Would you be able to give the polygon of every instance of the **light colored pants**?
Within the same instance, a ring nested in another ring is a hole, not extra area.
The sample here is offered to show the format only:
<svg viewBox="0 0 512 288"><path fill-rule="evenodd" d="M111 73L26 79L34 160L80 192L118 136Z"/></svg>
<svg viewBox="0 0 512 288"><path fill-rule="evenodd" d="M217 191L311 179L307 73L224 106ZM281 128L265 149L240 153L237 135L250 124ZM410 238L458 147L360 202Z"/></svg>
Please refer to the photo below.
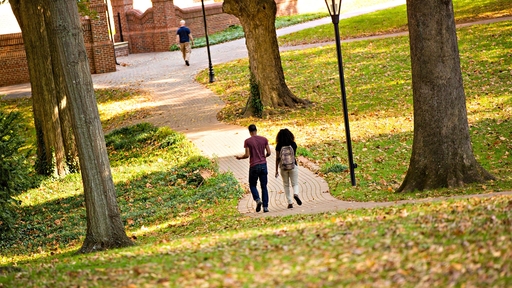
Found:
<svg viewBox="0 0 512 288"><path fill-rule="evenodd" d="M180 49L182 53L183 58L185 61L189 61L190 59L191 50L191 46L190 42L186 42L184 43L180 43Z"/></svg>
<svg viewBox="0 0 512 288"><path fill-rule="evenodd" d="M295 165L293 170L285 170L281 168L280 167L280 172L283 184L284 190L288 203L289 204L293 204L293 196L290 192L290 181L295 195L299 195L298 173L298 167L299 166Z"/></svg>

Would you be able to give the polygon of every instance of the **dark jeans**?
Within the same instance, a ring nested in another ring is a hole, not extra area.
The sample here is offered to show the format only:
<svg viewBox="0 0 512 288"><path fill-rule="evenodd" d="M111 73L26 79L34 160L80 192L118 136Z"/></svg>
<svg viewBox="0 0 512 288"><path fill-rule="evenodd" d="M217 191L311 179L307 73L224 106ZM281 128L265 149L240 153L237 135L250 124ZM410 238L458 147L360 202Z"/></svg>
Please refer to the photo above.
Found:
<svg viewBox="0 0 512 288"><path fill-rule="evenodd" d="M249 174L249 184L250 188L254 201L260 201L259 193L256 186L259 178L262 193L262 197L263 207L268 207L269 200L267 186L268 178L268 174L267 165L266 163L260 164L250 167Z"/></svg>

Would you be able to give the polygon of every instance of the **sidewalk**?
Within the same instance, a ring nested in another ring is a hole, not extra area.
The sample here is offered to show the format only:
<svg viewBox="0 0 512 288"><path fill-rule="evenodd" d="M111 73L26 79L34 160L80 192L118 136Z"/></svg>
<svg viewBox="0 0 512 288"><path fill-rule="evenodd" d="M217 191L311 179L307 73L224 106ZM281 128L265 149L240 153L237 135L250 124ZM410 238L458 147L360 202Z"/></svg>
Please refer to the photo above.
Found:
<svg viewBox="0 0 512 288"><path fill-rule="evenodd" d="M95 88L118 87L131 87L145 89L152 93L153 101L145 103L150 112L149 117L143 120L158 126L168 126L177 131L184 133L202 152L205 156L217 158L221 172L231 172L242 183L247 185L249 164L248 160L237 160L233 157L244 153L243 142L249 135L247 128L218 122L215 117L225 104L213 93L193 80L198 71L207 68L208 59L206 48L192 50L190 67L185 66L179 52L168 52L136 54L118 58L118 71L112 73L92 75ZM299 167L300 195L303 202L302 206L294 205L294 209L287 209L287 203L282 187L281 179L272 178L273 172L269 173L269 213L255 213L255 204L249 192L240 201L238 207L241 214L256 217L325 212L351 208L366 208L392 205L411 202L406 201L382 203L368 202L363 203L342 201L331 196L327 183L320 177L303 167ZM247 52L244 39L234 41L210 47L213 65L247 57ZM7 98L30 96L30 84L0 87L0 94L7 94ZM330 18L326 18L278 30L278 36L302 29L330 22ZM269 171L274 171L275 163L275 154L268 158ZM366 9L349 14L352 16L370 12ZM404 0L390 2L390 6L405 4ZM271 139L276 135L261 135ZM506 193L485 194L484 196L489 196ZM285 48L288 49L299 49L304 47ZM413 202L433 201L430 199ZM380 9L390 7L380 5Z"/></svg>

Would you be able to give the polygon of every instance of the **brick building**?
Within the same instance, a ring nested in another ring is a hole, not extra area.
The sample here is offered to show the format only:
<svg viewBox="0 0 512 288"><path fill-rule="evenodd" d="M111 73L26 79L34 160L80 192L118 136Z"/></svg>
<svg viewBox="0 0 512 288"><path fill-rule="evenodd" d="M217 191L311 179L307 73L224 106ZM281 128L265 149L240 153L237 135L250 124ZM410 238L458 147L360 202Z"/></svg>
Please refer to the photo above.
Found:
<svg viewBox="0 0 512 288"><path fill-rule="evenodd" d="M90 0L90 8L98 12L98 16L93 19L85 18L81 19L85 45L89 61L90 70L92 74L100 73L104 73L116 71L116 64L114 50L114 45L109 36L107 10L107 6L103 0ZM10 11L10 5L4 3L1 8L3 12L1 27L8 27L7 31L12 33L0 35L0 87L22 83L26 83L30 81L25 51L21 31L11 11L10 14L5 14L7 7Z"/></svg>
<svg viewBox="0 0 512 288"><path fill-rule="evenodd" d="M204 36L203 18L201 0L108 0L90 0L90 8L97 11L99 17L94 19L82 19L82 25L84 33L84 40L90 65L91 73L104 73L116 71L116 57L128 55L130 53L141 53L169 51L171 45L175 43L175 35L181 19L185 19L195 37ZM29 82L29 76L22 36L16 21L10 10L10 15L5 13L6 8L11 9L8 4L0 5L0 35L0 72L0 87ZM222 3L217 0L205 0L205 13L208 23L208 34L223 30L232 25L239 24L238 18L222 12ZM321 8L325 9L323 1L313 0L275 0L278 7L278 16L317 11ZM148 7L144 12L134 8L134 1L143 2L143 6ZM111 40L109 30L116 32ZM183 8L177 7L175 3L188 6ZM111 7L106 6L110 2Z"/></svg>
<svg viewBox="0 0 512 288"><path fill-rule="evenodd" d="M145 0L143 7L147 8L144 13L134 7L134 0L111 0L115 32L114 42L127 42L129 53L139 53L169 51L170 46L175 43L175 34L179 26L179 20L184 19L195 37L204 37L204 27L201 0ZM235 16L222 12L222 2L217 1L205 0L205 13L208 23L208 33L214 33L225 29L232 25L240 24ZM277 5L277 16L289 15L317 11L323 8L325 11L325 2L316 0L275 0ZM174 2L186 5L185 9L175 6Z"/></svg>

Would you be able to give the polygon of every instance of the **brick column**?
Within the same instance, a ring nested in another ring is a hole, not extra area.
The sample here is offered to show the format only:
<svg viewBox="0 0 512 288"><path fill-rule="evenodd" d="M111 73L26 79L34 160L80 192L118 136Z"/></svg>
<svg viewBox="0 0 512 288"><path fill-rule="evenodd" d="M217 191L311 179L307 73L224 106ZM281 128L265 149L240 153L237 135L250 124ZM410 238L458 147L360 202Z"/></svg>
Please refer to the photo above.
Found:
<svg viewBox="0 0 512 288"><path fill-rule="evenodd" d="M113 43L110 39L108 29L107 6L103 0L90 0L90 8L98 13L98 17L90 18L92 38L92 46L94 69L94 73L104 73L116 71L116 66L114 48Z"/></svg>
<svg viewBox="0 0 512 288"><path fill-rule="evenodd" d="M129 28L127 23L126 14L127 11L133 9L133 0L111 0L113 19L114 17L114 25L113 29L115 33L114 37L114 41L116 42L129 42ZM122 31L123 37L122 41L121 40L121 33ZM118 21L120 17L121 22Z"/></svg>
<svg viewBox="0 0 512 288"><path fill-rule="evenodd" d="M179 24L177 19L174 5L173 0L152 0L153 11L154 19L154 32L153 36L154 42L154 51L157 52L169 51L171 45L175 43L176 32L178 28Z"/></svg>

